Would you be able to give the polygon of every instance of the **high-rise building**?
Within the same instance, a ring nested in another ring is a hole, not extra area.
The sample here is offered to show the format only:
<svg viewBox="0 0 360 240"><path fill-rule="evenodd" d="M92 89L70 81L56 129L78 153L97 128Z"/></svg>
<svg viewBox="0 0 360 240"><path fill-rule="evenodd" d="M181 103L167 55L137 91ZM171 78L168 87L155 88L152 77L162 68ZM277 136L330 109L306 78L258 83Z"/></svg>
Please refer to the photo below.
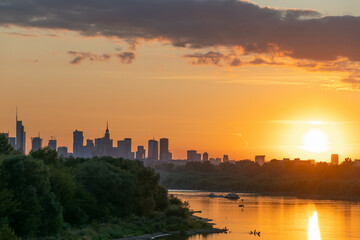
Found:
<svg viewBox="0 0 360 240"><path fill-rule="evenodd" d="M75 130L73 133L73 155L76 159L77 158L82 156L83 144L84 140L83 133L82 131Z"/></svg>
<svg viewBox="0 0 360 240"><path fill-rule="evenodd" d="M208 161L209 160L209 156L207 152L204 152L203 155L203 161Z"/></svg>
<svg viewBox="0 0 360 240"><path fill-rule="evenodd" d="M340 164L339 163L339 155L337 154L331 154L331 164L336 165Z"/></svg>
<svg viewBox="0 0 360 240"><path fill-rule="evenodd" d="M10 144L11 144L14 149L15 149L16 143L16 138L14 137L9 137L8 140Z"/></svg>
<svg viewBox="0 0 360 240"><path fill-rule="evenodd" d="M144 146L138 146L137 148L136 155L136 159L140 160L144 160L145 158L145 151Z"/></svg>
<svg viewBox="0 0 360 240"><path fill-rule="evenodd" d="M119 140L117 143L117 156L122 158L129 159L134 159L134 155L132 151L131 153L131 145L132 139L130 138L126 138L123 140Z"/></svg>
<svg viewBox="0 0 360 240"><path fill-rule="evenodd" d="M55 139L50 139L48 143L48 147L51 151L52 150L56 151L57 147L57 140Z"/></svg>
<svg viewBox="0 0 360 240"><path fill-rule="evenodd" d="M16 109L16 138L15 149L20 151L23 153L25 153L26 135L26 131L25 133L24 127L21 120L20 122L18 119L18 114Z"/></svg>
<svg viewBox="0 0 360 240"><path fill-rule="evenodd" d="M82 157L85 158L90 158L94 157L95 153L95 149L93 140L89 139L87 139L87 143L86 144L83 148L83 152Z"/></svg>
<svg viewBox="0 0 360 240"><path fill-rule="evenodd" d="M41 140L40 135L37 137L32 138L32 150L30 151L34 152L40 150L42 146L42 138Z"/></svg>
<svg viewBox="0 0 360 240"><path fill-rule="evenodd" d="M259 156L255 156L255 162L259 164L261 167L265 162L265 155L257 155Z"/></svg>
<svg viewBox="0 0 360 240"><path fill-rule="evenodd" d="M166 161L171 161L172 159L172 155L169 151L169 140L166 138L161 138L160 141L160 160L163 161L168 162Z"/></svg>
<svg viewBox="0 0 360 240"><path fill-rule="evenodd" d="M110 135L108 126L108 122L107 124L107 127L105 132L105 136L102 138L95 139L95 147L96 155L99 156L114 156L113 140L111 138L110 140Z"/></svg>
<svg viewBox="0 0 360 240"><path fill-rule="evenodd" d="M16 140L15 137L9 137L9 133L4 133L5 137L9 140L8 141L13 148L15 149L15 144Z"/></svg>
<svg viewBox="0 0 360 240"><path fill-rule="evenodd" d="M165 161L163 160L167 160L166 158L169 151L169 142L167 138L161 138L160 141L160 160Z"/></svg>
<svg viewBox="0 0 360 240"><path fill-rule="evenodd" d="M158 141L157 141L153 139L148 141L148 160L156 160L160 159L158 157Z"/></svg>
<svg viewBox="0 0 360 240"><path fill-rule="evenodd" d="M58 156L61 157L65 157L65 158L69 156L68 152L68 148L66 147L59 147L58 150Z"/></svg>
<svg viewBox="0 0 360 240"><path fill-rule="evenodd" d="M188 150L187 153L187 160L190 161L201 161L201 155L199 152L198 154L196 150Z"/></svg>
<svg viewBox="0 0 360 240"><path fill-rule="evenodd" d="M223 158L223 163L229 162L229 159L228 155L224 155Z"/></svg>

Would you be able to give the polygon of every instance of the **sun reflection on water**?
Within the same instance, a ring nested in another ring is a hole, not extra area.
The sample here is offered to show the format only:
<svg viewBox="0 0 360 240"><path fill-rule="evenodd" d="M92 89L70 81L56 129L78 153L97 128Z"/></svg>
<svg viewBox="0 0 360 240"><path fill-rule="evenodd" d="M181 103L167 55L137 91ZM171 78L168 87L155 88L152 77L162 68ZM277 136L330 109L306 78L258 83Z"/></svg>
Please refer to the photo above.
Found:
<svg viewBox="0 0 360 240"><path fill-rule="evenodd" d="M308 240L321 240L320 229L319 230L318 219L318 213L315 211L312 217L309 218L308 227Z"/></svg>

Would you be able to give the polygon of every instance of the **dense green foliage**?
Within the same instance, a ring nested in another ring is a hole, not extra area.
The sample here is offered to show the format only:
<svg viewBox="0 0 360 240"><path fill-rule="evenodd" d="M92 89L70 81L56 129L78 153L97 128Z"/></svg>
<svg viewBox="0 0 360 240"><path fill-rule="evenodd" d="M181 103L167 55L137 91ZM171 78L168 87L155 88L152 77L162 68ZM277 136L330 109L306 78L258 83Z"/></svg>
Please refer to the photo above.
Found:
<svg viewBox="0 0 360 240"><path fill-rule="evenodd" d="M20 237L32 239L42 237L53 239L102 239L110 239L114 236L120 237L126 234L136 234L144 232L185 229L199 226L190 215L187 205L175 198L168 196L166 189L159 184L159 175L152 169L143 166L143 162L130 160L116 159L108 157L88 159L58 159L56 151L45 148L36 152L32 152L27 156L17 154L8 143L4 135L0 133L0 239L16 240ZM133 219L142 223L142 228L127 220ZM85 229L90 230L91 234L84 233Z"/></svg>
<svg viewBox="0 0 360 240"><path fill-rule="evenodd" d="M190 189L214 191L229 191L284 194L312 197L319 196L325 196L331 198L347 198L360 199L360 167L356 167L351 161L344 162L340 165L331 165L324 163L318 163L314 165L305 163L297 163L293 161L272 161L260 166L254 162L246 161L239 161L234 164L228 163L223 163L218 166L214 166L208 162L203 163L199 162L188 163L184 166L180 166L176 167L171 164L157 166L157 170L162 177L161 181L166 187L174 189Z"/></svg>

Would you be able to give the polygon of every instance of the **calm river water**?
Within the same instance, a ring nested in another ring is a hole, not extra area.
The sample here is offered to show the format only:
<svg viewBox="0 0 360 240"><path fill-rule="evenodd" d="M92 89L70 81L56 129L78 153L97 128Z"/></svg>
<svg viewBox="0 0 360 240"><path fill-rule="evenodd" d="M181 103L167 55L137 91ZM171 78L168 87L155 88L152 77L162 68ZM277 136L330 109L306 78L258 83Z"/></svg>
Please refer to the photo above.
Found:
<svg viewBox="0 0 360 240"><path fill-rule="evenodd" d="M360 239L360 204L355 202L341 201L300 199L289 197L267 196L259 196L251 194L239 194L244 201L238 200L234 201L222 198L208 198L209 192L189 191L168 191L179 198L190 203L190 209L203 211L194 215L212 219L218 228L227 227L231 232L227 234L214 234L205 236L177 237L172 236L170 239L207 240L224 240L222 239L251 240L257 239L266 240L351 240ZM254 230L261 231L261 237L250 235L249 232ZM244 207L238 207L242 203ZM227 194L225 193L215 193L218 194Z"/></svg>

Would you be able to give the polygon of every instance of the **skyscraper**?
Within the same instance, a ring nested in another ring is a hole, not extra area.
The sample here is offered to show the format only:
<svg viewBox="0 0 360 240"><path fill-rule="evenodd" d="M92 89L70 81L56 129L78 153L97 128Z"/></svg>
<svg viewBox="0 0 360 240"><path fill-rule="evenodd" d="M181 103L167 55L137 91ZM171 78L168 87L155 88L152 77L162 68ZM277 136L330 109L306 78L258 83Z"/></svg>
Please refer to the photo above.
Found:
<svg viewBox="0 0 360 240"><path fill-rule="evenodd" d="M265 155L257 155L259 156L255 156L255 162L259 164L261 167L265 162Z"/></svg>
<svg viewBox="0 0 360 240"><path fill-rule="evenodd" d="M161 138L160 141L160 160L163 161L170 161L171 159L171 155L169 151L169 140L166 138Z"/></svg>
<svg viewBox="0 0 360 240"><path fill-rule="evenodd" d="M87 139L86 147L85 145L83 148L83 152L82 157L86 158L90 158L94 157L95 151L94 143L93 140L89 139Z"/></svg>
<svg viewBox="0 0 360 240"><path fill-rule="evenodd" d="M201 155L199 152L198 154L196 150L188 150L187 153L187 160L190 161L201 161Z"/></svg>
<svg viewBox="0 0 360 240"><path fill-rule="evenodd" d="M95 145L96 155L99 156L114 156L113 141L114 140L110 139L110 135L108 126L108 122L104 137L95 139Z"/></svg>
<svg viewBox="0 0 360 240"><path fill-rule="evenodd" d="M158 160L158 141L157 141L153 139L148 141L148 160Z"/></svg>
<svg viewBox="0 0 360 240"><path fill-rule="evenodd" d="M204 152L203 155L203 161L208 161L209 160L208 156L209 157L207 152Z"/></svg>
<svg viewBox="0 0 360 240"><path fill-rule="evenodd" d="M229 159L228 155L224 155L223 158L223 163L229 162Z"/></svg>
<svg viewBox="0 0 360 240"><path fill-rule="evenodd" d="M73 133L73 155L75 158L80 157L81 157L82 153L83 143L84 140L83 133L82 131L75 130Z"/></svg>
<svg viewBox="0 0 360 240"><path fill-rule="evenodd" d="M68 157L69 153L68 155L68 148L66 147L59 147L58 150L58 156L61 157L66 157L64 158Z"/></svg>
<svg viewBox="0 0 360 240"><path fill-rule="evenodd" d="M34 152L40 150L42 146L42 139L40 137L40 133L38 137L36 137L32 138L32 150L30 151Z"/></svg>
<svg viewBox="0 0 360 240"><path fill-rule="evenodd" d="M139 146L137 147L136 158L138 160L144 160L145 158L145 151L144 146Z"/></svg>
<svg viewBox="0 0 360 240"><path fill-rule="evenodd" d="M52 150L56 151L57 147L57 140L55 139L50 139L48 143L48 147L51 151Z"/></svg>
<svg viewBox="0 0 360 240"><path fill-rule="evenodd" d="M16 140L15 149L20 151L23 153L25 153L26 134L25 130L24 132L24 127L21 120L20 122L18 119L18 113L16 108Z"/></svg>
<svg viewBox="0 0 360 240"><path fill-rule="evenodd" d="M340 164L339 163L339 155L337 154L331 154L331 164L336 165Z"/></svg>

